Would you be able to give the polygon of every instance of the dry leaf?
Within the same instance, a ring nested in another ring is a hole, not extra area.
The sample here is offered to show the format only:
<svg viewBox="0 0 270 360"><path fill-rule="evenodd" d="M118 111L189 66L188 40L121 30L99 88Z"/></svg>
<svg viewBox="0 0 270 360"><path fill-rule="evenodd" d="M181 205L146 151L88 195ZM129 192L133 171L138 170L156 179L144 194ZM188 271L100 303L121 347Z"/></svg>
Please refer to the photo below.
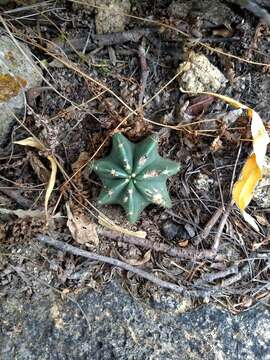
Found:
<svg viewBox="0 0 270 360"><path fill-rule="evenodd" d="M51 172L50 177L45 196L45 212L47 223L48 221L48 203L55 184L57 171L57 165L56 161L52 155L47 155L47 158L50 162L51 168ZM46 148L45 147L38 139L33 137L31 137L18 141L13 142L20 145L33 147L39 150L46 152Z"/></svg>
<svg viewBox="0 0 270 360"><path fill-rule="evenodd" d="M224 95L219 94L210 92L200 92L195 94L202 94L212 96L216 98L218 98L229 104L233 107L237 109L241 108L242 109L248 109L248 107L242 104L236 100L231 98ZM179 89L184 93L189 93L193 94L195 93L188 91L185 90L181 88Z"/></svg>
<svg viewBox="0 0 270 360"><path fill-rule="evenodd" d="M48 207L49 199L53 190L55 184L57 171L57 164L53 156L49 155L48 154L47 158L50 162L51 166L51 173L45 196L45 210L47 221L48 219Z"/></svg>
<svg viewBox="0 0 270 360"><path fill-rule="evenodd" d="M254 299L250 296L247 295L245 296L244 297L241 304L243 306L241 307L247 308L251 307L253 303Z"/></svg>
<svg viewBox="0 0 270 360"><path fill-rule="evenodd" d="M268 226L270 225L269 222L266 217L262 214L261 215L257 215L255 216L258 223L264 226L270 227Z"/></svg>
<svg viewBox="0 0 270 360"><path fill-rule="evenodd" d="M241 211L245 220L257 231L259 231L259 229L255 219L245 212L245 210L252 198L256 186L261 179L263 174L263 168L267 149L267 145L270 141L269 136L265 128L262 120L257 112L253 110L248 108L248 115L251 120L251 130L253 141L253 153L249 157L246 162L243 168L241 173L240 178L235 184L233 190L233 199Z"/></svg>
<svg viewBox="0 0 270 360"><path fill-rule="evenodd" d="M50 176L50 172L45 166L39 158L40 157L37 157L35 153L31 151L28 155L30 164L36 175L41 182L42 183L47 183L49 180Z"/></svg>
<svg viewBox="0 0 270 360"><path fill-rule="evenodd" d="M217 136L213 141L211 145L211 150L214 152L216 152L220 150L221 148L222 150L223 145L221 140L220 137L221 136Z"/></svg>
<svg viewBox="0 0 270 360"><path fill-rule="evenodd" d="M251 122L251 130L253 142L253 151L244 165L239 180L234 184L232 196L234 201L240 210L246 222L248 222L257 232L259 229L255 219L245 211L252 198L256 186L261 179L263 174L263 168L268 144L270 140L269 136L265 128L262 120L258 113L252 109L229 97L209 92L203 92L203 94L214 96L226 102L237 109L243 109L247 110L247 114ZM181 91L185 92L187 91L183 90Z"/></svg>
<svg viewBox="0 0 270 360"><path fill-rule="evenodd" d="M269 136L265 128L262 120L258 113L253 110L249 110L248 112L251 119L251 131L253 139L253 151L256 155L256 162L261 170L261 172L264 165L266 152L267 150L267 146L269 142L270 141Z"/></svg>
<svg viewBox="0 0 270 360"><path fill-rule="evenodd" d="M32 137L28 137L28 138L22 140L16 141L14 141L14 144L16 144L24 146L28 146L33 147L39 150L44 151L46 150L45 146L36 138Z"/></svg>
<svg viewBox="0 0 270 360"><path fill-rule="evenodd" d="M81 152L77 160L71 165L73 172L73 177L76 184L81 185L83 188L82 183L82 171L80 171L81 169L85 169L85 174L88 174L89 170L85 165L88 163L90 158L88 152Z"/></svg>
<svg viewBox="0 0 270 360"><path fill-rule="evenodd" d="M182 240L178 242L178 245L181 247L187 247L189 243L189 242L188 238L187 240Z"/></svg>
<svg viewBox="0 0 270 360"><path fill-rule="evenodd" d="M206 112L212 103L213 103L214 99L212 96L204 95L202 95L195 98L196 99L191 99L186 110L186 113L189 115L194 116L198 116L201 114Z"/></svg>
<svg viewBox="0 0 270 360"><path fill-rule="evenodd" d="M145 231L135 231L135 232L121 227L113 223L108 219L107 219L104 217L99 215L98 220L99 224L112 230L117 231L126 235L133 236L145 239L147 234Z"/></svg>
<svg viewBox="0 0 270 360"><path fill-rule="evenodd" d="M77 172L80 169L85 166L85 164L89 162L90 157L88 152L81 152L77 160L71 165L73 172Z"/></svg>
<svg viewBox="0 0 270 360"><path fill-rule="evenodd" d="M244 210L248 205L252 199L252 195L257 184L260 179L261 179L262 173L256 162L256 155L253 153L247 160L243 168L241 173L240 178L235 184L233 188L233 198L236 203L241 210Z"/></svg>
<svg viewBox="0 0 270 360"><path fill-rule="evenodd" d="M70 289L66 288L62 290L61 295L61 299L64 300L67 298L70 292Z"/></svg>
<svg viewBox="0 0 270 360"><path fill-rule="evenodd" d="M121 260L133 266L141 266L148 262L150 260L151 256L151 250L149 250L144 254L143 258L138 260L139 259L130 259L126 258L119 253L119 252L115 250L117 253L117 254Z"/></svg>
<svg viewBox="0 0 270 360"><path fill-rule="evenodd" d="M80 213L76 215L72 214L71 210L68 204L66 204L67 213L68 217L67 225L71 233L74 240L80 244L84 244L89 243L94 244L96 247L99 243L99 240L96 229L96 224L95 224L85 215Z"/></svg>

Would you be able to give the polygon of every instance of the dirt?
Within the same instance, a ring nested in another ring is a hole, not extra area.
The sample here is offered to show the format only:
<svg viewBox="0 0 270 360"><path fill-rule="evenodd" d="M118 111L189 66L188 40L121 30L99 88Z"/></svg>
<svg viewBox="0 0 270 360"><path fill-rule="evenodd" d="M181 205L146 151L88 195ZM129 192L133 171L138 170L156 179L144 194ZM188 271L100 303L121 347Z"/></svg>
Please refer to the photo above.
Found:
<svg viewBox="0 0 270 360"><path fill-rule="evenodd" d="M196 240L216 210L230 202L230 189L251 149L250 142L250 132L245 113L228 126L219 113L228 114L228 105L210 98L203 99L182 93L177 80L171 81L179 64L187 58L190 51L204 54L228 79L223 93L259 110L269 129L269 70L266 66L253 64L247 61L269 63L269 28L248 12L224 1L228 14L234 14L220 23L220 16L216 20L208 14L206 22L199 1L194 12L190 8L185 18L180 18L171 11L172 0L150 2L132 1L131 14L126 30L147 29L146 36L139 36L137 41L113 41L111 46L96 46L95 14L78 8L74 9L69 2L61 1L55 5L47 5L46 16L37 8L19 11L5 20L15 34L30 44L32 52L48 67L43 73L45 79L43 88L28 93L29 107L24 127L15 127L11 136L17 140L29 136L29 131L39 138L65 171L58 171L55 189L49 201L51 220L48 227L43 218L19 218L15 215L3 218L0 225L1 251L0 255L1 281L0 296L7 298L13 296L23 299L43 296L50 290L75 292L87 287L97 289L114 277L121 276L125 287L136 296L147 299L158 290L149 283L105 264L85 260L41 245L35 239L36 234L47 232L59 240L71 242L78 247L67 227L66 201L70 203L74 212L85 212L93 222L97 222L97 199L101 186L98 178L86 169L79 171L67 185L65 181L72 176L74 171L94 157L98 159L109 152L110 139L116 127L135 143L153 132L159 134L159 155L180 162L182 171L168 180L168 188L174 205L169 211L153 205L146 208L136 226L128 223L121 208L114 206L98 207L100 211L121 227L134 231L145 231L149 240L200 251L211 248L218 226L218 222L206 238L197 245ZM207 288L219 287L224 291L223 304L236 313L269 296L269 267L267 257L260 257L258 253L269 254L269 209L259 209L253 202L250 208L253 215L260 220L260 235L252 230L243 220L236 208L232 210L221 238L220 252L226 256L225 262L182 260L152 251L151 256L143 266L145 270L152 271L163 279L183 285L192 290L205 274L223 271L237 263L241 276L230 285L223 285L223 278L204 283ZM0 184L1 204L10 209L26 208L18 198L18 193L34 209L44 209L45 184L40 181L39 167L30 162L30 149L15 145L4 150L0 158L1 179ZM146 249L101 237L99 246L89 245L90 249L100 254L130 260L139 260L144 257ZM148 74L144 93L142 94L142 64L139 51L143 47ZM180 230L172 237L168 225L188 228L183 239ZM36 151L36 155L46 168L50 167L45 155ZM210 179L206 186L196 187L197 178ZM244 273L243 266L252 255L256 260L251 260L249 271ZM137 108L137 113L124 120L130 113L130 108ZM198 40L217 50L210 50L198 44ZM78 44L74 52L70 49L69 41ZM188 36L182 36L177 30L184 31ZM33 15L29 25L29 10ZM142 95L144 107L139 107ZM20 22L14 18L20 14ZM66 56L61 56L66 49ZM164 222L167 228L164 233Z"/></svg>

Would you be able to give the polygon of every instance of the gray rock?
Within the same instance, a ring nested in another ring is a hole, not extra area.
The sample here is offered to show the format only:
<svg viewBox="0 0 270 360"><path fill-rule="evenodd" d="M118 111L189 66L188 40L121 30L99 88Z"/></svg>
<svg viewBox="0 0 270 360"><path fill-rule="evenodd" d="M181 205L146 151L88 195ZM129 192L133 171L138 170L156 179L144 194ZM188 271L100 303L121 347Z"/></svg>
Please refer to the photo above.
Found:
<svg viewBox="0 0 270 360"><path fill-rule="evenodd" d="M179 84L181 88L188 91L195 92L193 93L207 91L217 92L227 81L225 77L218 68L211 64L207 57L202 54L198 54L192 51L189 55L188 60L180 64L177 70L180 74L178 78Z"/></svg>
<svg viewBox="0 0 270 360"><path fill-rule="evenodd" d="M169 7L169 14L176 18L185 19L190 16L195 17L199 16L201 19L211 26L211 24L215 26L224 25L229 25L234 21L235 15L231 9L226 3L229 2L237 5L248 10L258 17L261 18L269 24L270 18L270 14L262 7L270 8L269 0L229 0L225 1L215 0L174 0Z"/></svg>
<svg viewBox="0 0 270 360"><path fill-rule="evenodd" d="M1 91L0 96L0 148L7 140L7 135L11 126L14 121L14 117L13 113L18 116L25 107L25 91L33 87L40 85L42 80L41 72L35 64L31 52L28 47L18 40L17 42L19 46L18 48L12 39L7 36L0 36L0 87Z"/></svg>
<svg viewBox="0 0 270 360"><path fill-rule="evenodd" d="M199 16L203 20L210 24L218 26L219 25L229 24L233 21L234 15L233 11L224 3L218 0L176 0L171 3L169 10L169 14L176 18L185 19L189 16L195 17Z"/></svg>
<svg viewBox="0 0 270 360"><path fill-rule="evenodd" d="M268 93L270 86L270 78L269 74L264 74L260 72L255 71L248 74L244 74L246 75L241 76L240 80L241 88L241 101L246 104L249 105L257 111L260 115L264 121L270 122L270 106ZM268 48L267 44L263 49L266 52ZM257 84L254 86L250 86L250 84Z"/></svg>
<svg viewBox="0 0 270 360"><path fill-rule="evenodd" d="M76 8L85 9L92 13L94 9L96 13L95 18L96 31L98 34L118 32L124 31L125 26L128 22L129 18L124 14L129 14L131 5L129 0L82 0L79 5L75 3L72 5Z"/></svg>
<svg viewBox="0 0 270 360"><path fill-rule="evenodd" d="M3 301L0 307L1 332L0 341L0 359L5 360L60 360L75 359L126 360L130 359L139 360L151 359L166 360L193 359L210 360L219 359L242 360L269 360L270 348L270 314L268 309L261 306L252 309L237 316L232 315L223 309L209 305L205 305L183 314L179 305L182 301L170 293L164 292L159 301L155 299L148 305L133 298L116 284L110 284L100 293L91 291L80 295L78 302L89 320L90 330L78 306L72 301L61 301L56 297L44 298L29 304L22 304L14 298Z"/></svg>
<svg viewBox="0 0 270 360"><path fill-rule="evenodd" d="M256 16L262 19L269 25L270 25L270 15L266 10L264 7L264 6L269 7L269 0L256 0L258 1L250 0L229 0L232 2L237 4L253 13Z"/></svg>

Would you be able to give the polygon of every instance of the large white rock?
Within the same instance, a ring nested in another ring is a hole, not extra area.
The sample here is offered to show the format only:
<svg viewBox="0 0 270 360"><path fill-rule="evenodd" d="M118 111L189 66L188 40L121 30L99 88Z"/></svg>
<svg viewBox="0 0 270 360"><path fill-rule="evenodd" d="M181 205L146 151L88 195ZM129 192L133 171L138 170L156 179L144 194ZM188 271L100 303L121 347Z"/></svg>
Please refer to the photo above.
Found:
<svg viewBox="0 0 270 360"><path fill-rule="evenodd" d="M15 118L14 115L19 116L25 107L25 92L29 89L40 85L42 81L42 73L35 63L31 52L27 46L21 42L16 40L17 44L9 37L4 35L0 37L0 147L5 145L8 141L7 136L13 123Z"/></svg>
<svg viewBox="0 0 270 360"><path fill-rule="evenodd" d="M177 70L180 73L178 79L180 87L188 91L195 92L193 93L207 91L217 92L227 81L225 77L218 68L211 64L207 57L202 54L198 54L192 51L189 55L188 60L180 64Z"/></svg>

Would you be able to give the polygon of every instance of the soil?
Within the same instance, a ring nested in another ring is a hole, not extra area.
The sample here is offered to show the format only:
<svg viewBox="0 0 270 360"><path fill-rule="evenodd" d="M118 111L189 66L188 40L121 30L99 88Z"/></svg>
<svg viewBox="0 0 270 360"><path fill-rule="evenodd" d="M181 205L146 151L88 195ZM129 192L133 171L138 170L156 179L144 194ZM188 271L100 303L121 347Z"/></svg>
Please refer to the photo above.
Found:
<svg viewBox="0 0 270 360"><path fill-rule="evenodd" d="M29 213L19 217L15 214L0 215L0 297L35 300L54 290L61 293L79 292L85 289L100 289L113 278L120 277L123 285L131 294L142 299L149 299L161 290L133 274L102 263L63 253L38 242L35 237L41 233L106 256L115 257L131 263L142 261L140 267L164 280L183 285L188 291L197 288L219 290L221 295L193 300L193 307L206 300L217 301L236 313L269 298L269 209L262 209L253 202L250 207L252 214L260 223L259 235L247 225L236 208L232 209L222 233L218 253L225 257L224 261L181 259L153 250L146 260L145 248L100 236L98 245L91 244L91 239L84 245L76 243L67 226L66 204L69 203L74 214L86 214L91 221L97 223L99 210L116 224L132 231L145 231L149 240L199 252L211 248L218 230L218 221L206 238L198 243L198 238L216 211L230 203L230 189L251 149L249 123L244 113L229 125L223 118L231 110L226 104L208 97L191 96L180 91L177 79L172 81L180 62L184 61L191 51L206 55L213 65L217 66L228 80L222 92L257 110L269 128L270 115L269 90L269 67L262 65L269 62L269 28L248 12L231 3L222 2L227 10L222 21L200 13L200 0L194 13L190 10L184 19L171 11L172 1L157 0L153 2L132 1L131 15L126 31L143 30L143 35L137 33L132 42L109 38L109 45L101 46L105 38L98 38L95 29L95 13L77 8L67 1L45 4L46 12L42 13L40 8L20 9L16 12L4 13L6 23L15 35L28 44L38 60L45 65L43 87L28 92L27 97L29 106L23 127L17 125L12 132L12 138L16 140L35 134L57 160L62 170L58 170L55 188L49 201L50 221L47 225L44 216L34 217ZM96 205L101 186L99 179L84 165L107 154L110 148L110 140L116 128L136 143L153 132L159 134L159 154L181 163L181 172L168 180L168 187L173 203L172 209L168 210L152 205L144 210L139 221L134 226L128 223L122 210L117 205L102 207ZM10 145L0 155L0 204L4 209L43 210L46 182L50 167L45 154L26 147ZM225 271L237 265L237 272L205 281L207 275ZM148 73L144 92L143 85L142 50ZM137 113L124 120L131 113L129 108L137 109ZM181 36L179 30L184 31L188 36ZM204 186L198 186L202 178Z"/></svg>

